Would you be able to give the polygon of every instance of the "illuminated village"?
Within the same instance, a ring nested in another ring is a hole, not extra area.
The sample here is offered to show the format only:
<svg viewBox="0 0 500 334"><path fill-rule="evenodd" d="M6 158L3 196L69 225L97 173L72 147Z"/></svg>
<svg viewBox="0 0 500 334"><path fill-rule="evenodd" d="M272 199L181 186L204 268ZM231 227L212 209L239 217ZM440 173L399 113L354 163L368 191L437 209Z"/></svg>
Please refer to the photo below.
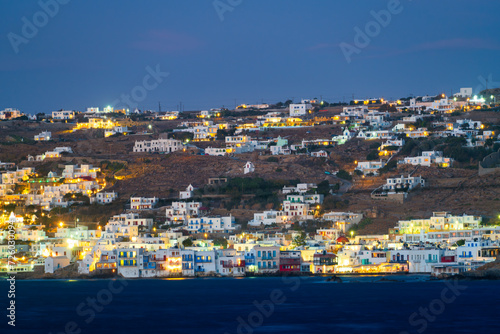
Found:
<svg viewBox="0 0 500 334"><path fill-rule="evenodd" d="M470 182L484 184L484 200L498 194L499 147L498 124L481 116L498 112L497 95L472 95L472 90L465 88L453 96L413 97L392 101L381 98L360 100L334 104L316 99L304 99L299 103L243 104L232 110L221 108L192 112L89 108L83 112L64 110L29 117L14 108L0 111L1 124L38 124L31 137L8 135L0 140L23 147L8 154L12 161L1 162L0 211L1 272L13 271L45 277L171 277L303 274L366 274L423 273L435 276L459 274L470 271L495 260L500 253L500 218L498 208L487 203L482 212L465 198L456 206L450 207L441 191L466 192ZM408 208L424 198L431 204L415 214ZM183 177L173 177L170 184L160 183L173 172L184 172ZM162 164L183 162L181 167L161 169ZM398 218L389 214L394 210L403 210ZM450 187L445 180L457 180ZM365 202L355 201L361 195Z"/></svg>

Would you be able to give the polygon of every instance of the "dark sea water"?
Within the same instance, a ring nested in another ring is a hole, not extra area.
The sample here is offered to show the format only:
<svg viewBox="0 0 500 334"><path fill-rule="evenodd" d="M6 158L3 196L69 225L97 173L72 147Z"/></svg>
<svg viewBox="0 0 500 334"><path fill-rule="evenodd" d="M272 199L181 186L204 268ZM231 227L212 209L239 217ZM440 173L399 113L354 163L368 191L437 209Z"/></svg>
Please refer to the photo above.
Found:
<svg viewBox="0 0 500 334"><path fill-rule="evenodd" d="M16 282L16 328L7 325L6 311L8 286L6 281L0 281L3 314L0 333L234 333L462 333L500 333L500 281L478 281L447 284L443 281L428 281L426 276L388 276L389 282L379 280L383 277L346 277L343 283L326 282L323 277L293 278L253 278L237 279L229 278L166 280L41 280Z"/></svg>

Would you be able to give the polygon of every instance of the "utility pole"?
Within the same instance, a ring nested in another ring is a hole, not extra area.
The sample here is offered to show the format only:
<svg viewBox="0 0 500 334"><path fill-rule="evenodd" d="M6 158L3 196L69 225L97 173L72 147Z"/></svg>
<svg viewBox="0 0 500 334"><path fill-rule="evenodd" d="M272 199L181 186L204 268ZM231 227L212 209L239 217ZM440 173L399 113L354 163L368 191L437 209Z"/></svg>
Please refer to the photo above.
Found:
<svg viewBox="0 0 500 334"><path fill-rule="evenodd" d="M159 101L158 106L158 112L161 112L161 104Z"/></svg>

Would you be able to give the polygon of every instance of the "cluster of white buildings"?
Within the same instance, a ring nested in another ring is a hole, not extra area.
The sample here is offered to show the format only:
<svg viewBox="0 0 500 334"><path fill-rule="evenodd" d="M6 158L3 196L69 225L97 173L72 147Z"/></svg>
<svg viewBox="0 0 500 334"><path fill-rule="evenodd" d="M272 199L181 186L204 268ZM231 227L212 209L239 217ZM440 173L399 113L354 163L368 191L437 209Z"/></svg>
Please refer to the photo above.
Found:
<svg viewBox="0 0 500 334"><path fill-rule="evenodd" d="M57 147L50 151L47 151L41 155L37 155L34 157L30 155L27 156L27 160L30 161L43 161L46 159L56 159L60 158L65 154L69 154L73 153L71 147Z"/></svg>
<svg viewBox="0 0 500 334"><path fill-rule="evenodd" d="M251 226L257 226L277 224L290 224L297 221L303 221L312 219L318 216L319 206L323 203L324 195L315 193L313 194L307 194L303 193L298 195L288 194L281 206L281 211L272 210L256 213L254 215L254 219L247 223Z"/></svg>
<svg viewBox="0 0 500 334"><path fill-rule="evenodd" d="M407 157L403 160L398 162L400 163L413 165L417 165L429 167L432 165L435 165L441 167L451 167L453 160L452 158L444 157L442 151L423 151L421 156L413 157Z"/></svg>
<svg viewBox="0 0 500 334"><path fill-rule="evenodd" d="M102 186L97 179L97 175L100 170L99 168L95 168L91 165L66 165L60 176L55 172L50 172L44 177L38 177L33 167L26 167L12 171L1 172L0 195L5 202L14 201L23 201L26 206L33 205L40 206L42 210L50 210L56 207L67 207L72 203L76 201L76 195L79 194L89 197L91 203L105 204L110 202L117 198L117 194L113 192L104 193L100 193ZM15 185L23 185L24 189L22 193L15 193Z"/></svg>
<svg viewBox="0 0 500 334"><path fill-rule="evenodd" d="M213 140L217 137L217 132L219 129L219 125L214 125L212 121L203 121L199 122L184 122L181 124L182 128L178 129L174 129L173 132L188 132L193 134L193 141L206 141Z"/></svg>
<svg viewBox="0 0 500 334"><path fill-rule="evenodd" d="M0 111L0 120L6 120L18 118L22 116L24 116L24 114L17 109L10 108L6 108L6 109Z"/></svg>

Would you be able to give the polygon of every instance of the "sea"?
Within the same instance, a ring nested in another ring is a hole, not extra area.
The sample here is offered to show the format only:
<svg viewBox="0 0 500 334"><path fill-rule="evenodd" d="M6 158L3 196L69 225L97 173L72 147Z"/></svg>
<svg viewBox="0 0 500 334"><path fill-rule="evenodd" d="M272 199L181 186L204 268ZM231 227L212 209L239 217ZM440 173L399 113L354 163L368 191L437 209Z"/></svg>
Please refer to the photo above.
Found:
<svg viewBox="0 0 500 334"><path fill-rule="evenodd" d="M428 276L418 275L387 276L343 276L341 282L327 281L327 277L211 278L173 279L145 279L127 280L121 279L87 280L19 280L15 282L15 297L8 298L9 282L0 280L1 305L4 314L1 318L0 333L65 333L70 334L93 333L243 333L247 334L260 333L395 333L500 333L500 281L454 281L430 280ZM15 327L8 324L7 309L11 299L15 301Z"/></svg>

